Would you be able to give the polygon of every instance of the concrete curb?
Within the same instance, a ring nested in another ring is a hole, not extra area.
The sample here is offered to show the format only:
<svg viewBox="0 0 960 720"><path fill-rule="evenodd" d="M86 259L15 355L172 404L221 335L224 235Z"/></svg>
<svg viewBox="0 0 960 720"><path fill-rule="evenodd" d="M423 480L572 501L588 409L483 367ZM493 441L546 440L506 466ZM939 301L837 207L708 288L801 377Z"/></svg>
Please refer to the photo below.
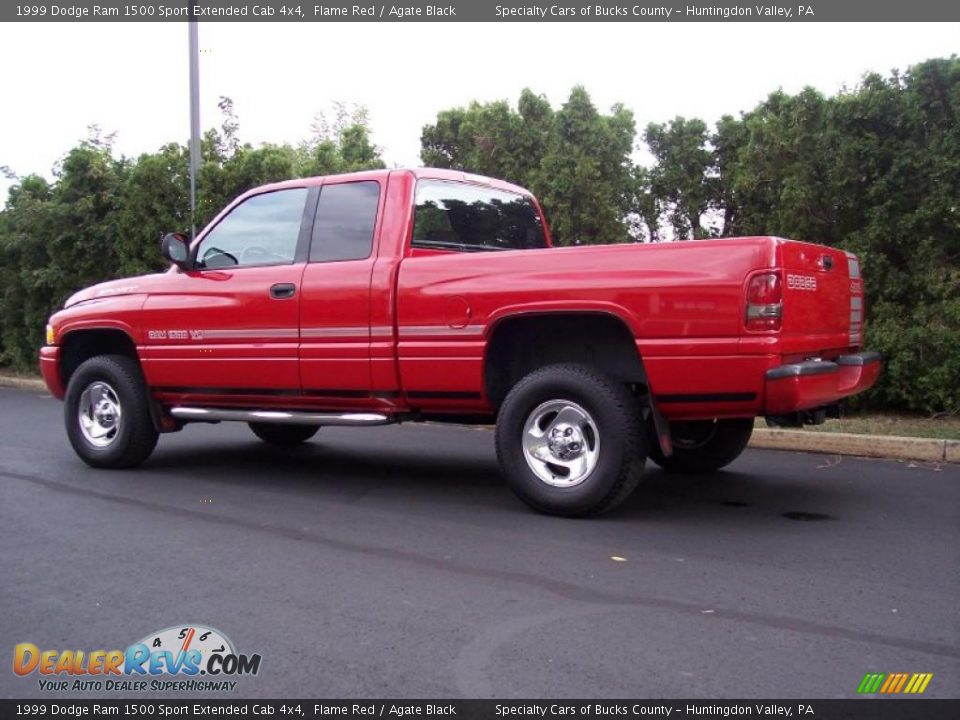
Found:
<svg viewBox="0 0 960 720"><path fill-rule="evenodd" d="M947 440L945 447L945 461L953 463L960 463L960 441L954 440Z"/></svg>
<svg viewBox="0 0 960 720"><path fill-rule="evenodd" d="M0 373L0 387L4 387L27 390L48 392L45 383L40 379Z"/></svg>
<svg viewBox="0 0 960 720"><path fill-rule="evenodd" d="M896 436L863 435L848 433L820 432L804 430L754 429L749 447L758 448L897 459L933 462L960 462L960 441Z"/></svg>
<svg viewBox="0 0 960 720"><path fill-rule="evenodd" d="M768 429L756 428L749 444L754 448L783 450L935 462L960 463L960 441L893 436L862 435L847 433L820 432L804 430ZM0 386L31 391L48 392L45 383L40 379L0 373Z"/></svg>

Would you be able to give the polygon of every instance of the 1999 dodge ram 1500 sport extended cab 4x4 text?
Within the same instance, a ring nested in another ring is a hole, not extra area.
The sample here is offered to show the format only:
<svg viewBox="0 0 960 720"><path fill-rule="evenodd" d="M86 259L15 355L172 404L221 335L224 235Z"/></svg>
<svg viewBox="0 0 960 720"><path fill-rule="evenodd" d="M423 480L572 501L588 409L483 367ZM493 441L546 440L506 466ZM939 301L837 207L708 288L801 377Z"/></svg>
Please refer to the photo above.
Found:
<svg viewBox="0 0 960 720"><path fill-rule="evenodd" d="M92 467L133 467L148 458L161 434L194 422L243 421L265 442L290 446L310 439L322 425L375 425L407 420L496 423L496 447L503 474L520 497L537 510L560 515L587 515L613 508L634 490L648 456L667 471L707 472L726 466L743 451L759 414L782 424L815 422L840 399L871 387L881 369L878 355L860 351L864 314L863 286L857 256L833 248L770 237L554 248L537 200L527 190L496 180L446 170L386 170L288 181L251 190L230 204L191 244L174 233L163 238L162 251L172 265L168 272L108 282L78 292L51 318L39 363L52 395L65 401L66 431L77 454Z"/></svg>

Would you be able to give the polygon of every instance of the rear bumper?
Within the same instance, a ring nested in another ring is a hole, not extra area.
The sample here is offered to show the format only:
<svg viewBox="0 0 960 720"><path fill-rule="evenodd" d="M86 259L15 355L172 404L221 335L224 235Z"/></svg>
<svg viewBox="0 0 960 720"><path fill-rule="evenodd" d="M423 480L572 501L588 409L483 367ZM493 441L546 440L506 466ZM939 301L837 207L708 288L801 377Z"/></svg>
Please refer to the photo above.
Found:
<svg viewBox="0 0 960 720"><path fill-rule="evenodd" d="M863 352L839 357L834 361L806 361L799 363L784 365L766 370L764 415L781 415L832 404L846 397L865 391L874 385L881 370L881 356L874 352Z"/></svg>
<svg viewBox="0 0 960 720"><path fill-rule="evenodd" d="M61 348L58 346L45 346L40 349L39 363L42 376L51 394L56 398L62 400L65 394L60 373L60 360Z"/></svg>

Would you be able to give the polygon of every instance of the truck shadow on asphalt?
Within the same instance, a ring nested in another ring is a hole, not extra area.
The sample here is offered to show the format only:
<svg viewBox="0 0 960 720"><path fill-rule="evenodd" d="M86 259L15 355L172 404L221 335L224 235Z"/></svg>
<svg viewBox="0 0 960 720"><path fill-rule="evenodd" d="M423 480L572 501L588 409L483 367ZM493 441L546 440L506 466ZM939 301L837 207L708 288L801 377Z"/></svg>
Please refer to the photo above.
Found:
<svg viewBox="0 0 960 720"><path fill-rule="evenodd" d="M428 450L391 445L372 448L315 441L290 449L273 448L258 442L224 442L199 449L170 447L159 450L140 472L157 473L169 479L191 480L199 475L207 482L252 489L267 488L271 491L323 500L357 502L369 495L377 495L382 503L392 497L399 503L418 502L428 506L460 506L497 513L527 513L531 512L514 498L501 475L492 448L463 447ZM815 478L799 477L798 470L790 474L749 471L741 460L726 470L711 474L667 474L648 461L640 487L622 506L604 516L611 519L673 522L684 519L713 519L719 522L765 522L771 519L784 524L838 520L846 507L855 507L864 501L863 492L854 485L819 482L827 477L810 467L808 473L819 473Z"/></svg>

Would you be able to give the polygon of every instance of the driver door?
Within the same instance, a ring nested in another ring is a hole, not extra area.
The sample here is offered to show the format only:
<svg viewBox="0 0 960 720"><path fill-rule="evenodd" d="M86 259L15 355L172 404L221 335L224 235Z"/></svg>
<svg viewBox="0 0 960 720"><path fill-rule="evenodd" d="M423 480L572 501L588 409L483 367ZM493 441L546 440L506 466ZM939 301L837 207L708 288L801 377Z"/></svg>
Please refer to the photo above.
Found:
<svg viewBox="0 0 960 720"><path fill-rule="evenodd" d="M143 334L146 345L144 368L149 383L161 395L185 399L219 399L252 396L299 395L300 387L298 361L300 288L309 240L309 226L303 234L305 211L316 198L316 190L294 186L245 197L218 220L195 245L196 268L188 272L169 272L163 292L151 293L143 308Z"/></svg>

